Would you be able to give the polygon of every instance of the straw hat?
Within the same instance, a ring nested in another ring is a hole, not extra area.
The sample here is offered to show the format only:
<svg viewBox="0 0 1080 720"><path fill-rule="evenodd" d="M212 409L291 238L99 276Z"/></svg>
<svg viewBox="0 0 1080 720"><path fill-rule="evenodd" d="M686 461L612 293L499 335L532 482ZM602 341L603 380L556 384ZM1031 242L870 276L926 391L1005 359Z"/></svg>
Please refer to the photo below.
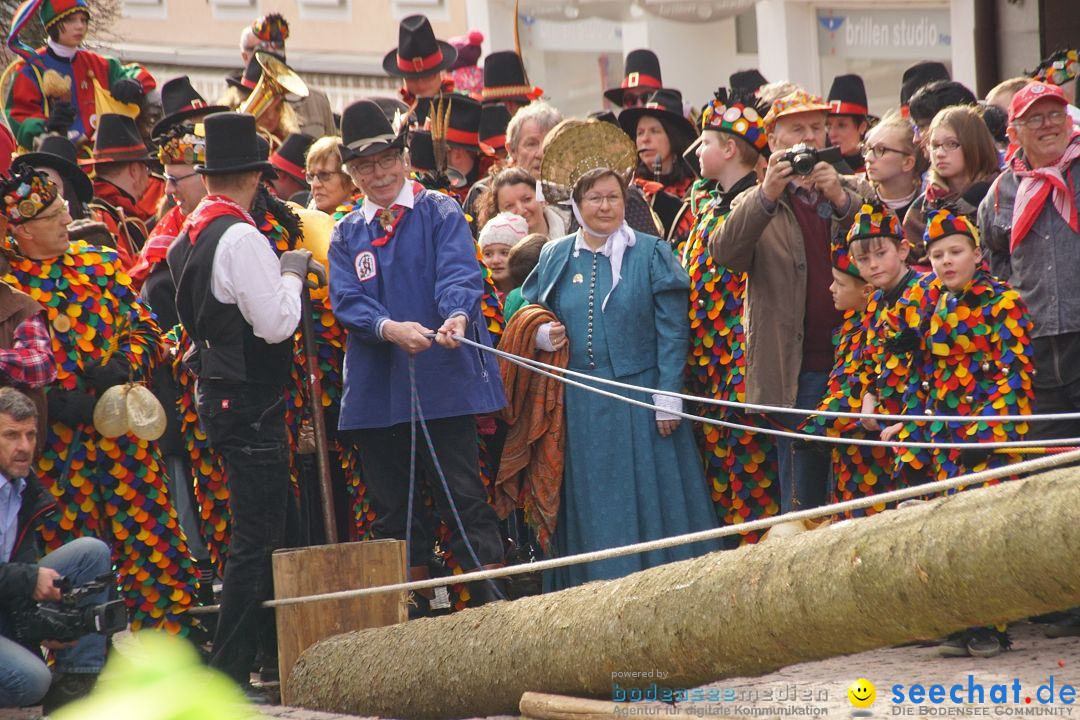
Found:
<svg viewBox="0 0 1080 720"><path fill-rule="evenodd" d="M579 177L589 170L602 167L610 168L628 179L637 164L637 152L634 142L621 129L606 122L592 121L566 130L553 141L545 152L541 166L541 178L545 197L550 201L567 199Z"/></svg>

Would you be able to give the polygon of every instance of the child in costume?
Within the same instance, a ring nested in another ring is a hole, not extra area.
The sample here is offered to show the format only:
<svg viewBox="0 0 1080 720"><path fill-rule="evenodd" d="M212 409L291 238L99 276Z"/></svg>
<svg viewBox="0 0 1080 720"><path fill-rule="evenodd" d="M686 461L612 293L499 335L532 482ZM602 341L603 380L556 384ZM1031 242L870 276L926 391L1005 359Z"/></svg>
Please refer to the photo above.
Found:
<svg viewBox="0 0 1080 720"><path fill-rule="evenodd" d="M91 16L86 0L29 0L19 6L13 18L7 42L10 49L24 59L19 63L5 103L7 118L20 146L29 150L34 149L34 139L46 131L77 136L75 140L93 141L98 113L107 111L97 108L95 84L120 103L136 103L148 92L156 87L155 81L146 69L136 64L123 64L119 61L81 48ZM39 18L49 36L46 46L35 50L18 38L20 31L35 18Z"/></svg>
<svg viewBox="0 0 1080 720"><path fill-rule="evenodd" d="M709 241L720 228L735 196L758 182L754 169L760 156L767 153L767 141L761 117L764 113L754 98L730 94L722 87L701 115L702 136L697 150L703 178L716 185L694 209L695 220L680 258L691 279L690 302L691 343L686 378L689 394L736 402L744 402L745 349L742 307L746 276L714 264L708 249ZM775 447L765 434L707 424L699 429L699 444L704 456L705 471L720 520L726 524L735 524L775 514L779 508ZM698 410L711 416L742 424L753 424L752 416L720 406L706 405ZM757 533L746 534L745 541L756 542Z"/></svg>
<svg viewBox="0 0 1080 720"><path fill-rule="evenodd" d="M867 382L866 369L863 356L866 351L864 317L869 297L875 288L861 276L849 253L849 243L893 231L889 224L881 225L888 218L877 208L868 206L855 215L846 240L834 240L832 244L833 282L830 288L836 309L844 312L843 323L834 337L836 361L828 379L827 392L817 409L829 411L859 412ZM845 501L891 491L892 453L885 447L849 444L831 446L834 495L830 502ZM857 419L820 416L811 416L800 429L811 434L860 439L878 439L877 434L868 432ZM846 513L847 518L869 515L886 509L883 503L867 508Z"/></svg>

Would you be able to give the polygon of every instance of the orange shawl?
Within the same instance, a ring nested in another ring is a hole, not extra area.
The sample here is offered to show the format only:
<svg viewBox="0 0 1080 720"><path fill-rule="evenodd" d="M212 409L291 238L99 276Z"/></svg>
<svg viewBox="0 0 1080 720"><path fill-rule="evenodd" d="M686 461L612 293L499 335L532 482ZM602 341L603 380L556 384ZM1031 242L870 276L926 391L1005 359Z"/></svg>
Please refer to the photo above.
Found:
<svg viewBox="0 0 1080 720"><path fill-rule="evenodd" d="M517 507L524 508L526 521L533 527L542 548L547 549L554 531L559 507L565 452L563 383L500 358L500 371L509 404L500 413L509 426L495 488L495 507L500 517L505 518ZM536 330L543 324L557 319L552 313L539 305L529 305L516 312L505 328L499 344L499 350L563 368L567 366L569 354L567 347L553 353L535 349Z"/></svg>

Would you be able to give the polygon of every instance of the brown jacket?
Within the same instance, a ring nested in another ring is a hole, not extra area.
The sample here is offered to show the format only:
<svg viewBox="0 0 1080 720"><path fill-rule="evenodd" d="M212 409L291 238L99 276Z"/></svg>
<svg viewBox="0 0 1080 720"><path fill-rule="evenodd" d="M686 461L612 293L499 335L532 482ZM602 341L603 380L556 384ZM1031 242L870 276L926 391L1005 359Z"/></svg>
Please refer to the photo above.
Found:
<svg viewBox="0 0 1080 720"><path fill-rule="evenodd" d="M743 192L733 200L731 210L720 230L710 241L710 253L717 264L748 274L743 312L746 343L745 402L791 407L795 405L801 365L806 298L806 260L802 234L786 193L782 195L773 214L767 213L759 198L759 185ZM831 232L833 237L845 234L864 198L874 198L873 190L864 180L851 176L841 176L841 181L851 201L843 217L832 217Z"/></svg>

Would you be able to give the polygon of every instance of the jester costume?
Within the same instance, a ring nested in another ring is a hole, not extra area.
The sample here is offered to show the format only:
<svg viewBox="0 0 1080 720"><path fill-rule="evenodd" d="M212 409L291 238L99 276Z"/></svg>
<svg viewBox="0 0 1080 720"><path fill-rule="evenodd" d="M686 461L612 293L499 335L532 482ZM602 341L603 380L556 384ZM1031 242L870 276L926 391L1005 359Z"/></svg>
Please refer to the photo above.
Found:
<svg viewBox="0 0 1080 720"><path fill-rule="evenodd" d="M68 425L56 420L50 424L43 454L37 461L36 472L57 500L60 511L44 523L43 539L47 547L54 549L79 536L96 536L111 544L122 595L129 609L133 629L159 626L173 633L186 634L189 628L186 613L197 585L190 555L167 491L157 443L140 439L129 433L112 439L101 436L91 424ZM53 332L53 350L58 366L57 382L48 392L67 391L92 392L84 371L90 363L120 353L130 363L134 381L146 380L158 359L158 328L147 307L137 300L114 251L90 246L83 242L72 243L67 253L46 261L22 257L10 236L4 250L11 267L4 280L26 292L45 307Z"/></svg>

